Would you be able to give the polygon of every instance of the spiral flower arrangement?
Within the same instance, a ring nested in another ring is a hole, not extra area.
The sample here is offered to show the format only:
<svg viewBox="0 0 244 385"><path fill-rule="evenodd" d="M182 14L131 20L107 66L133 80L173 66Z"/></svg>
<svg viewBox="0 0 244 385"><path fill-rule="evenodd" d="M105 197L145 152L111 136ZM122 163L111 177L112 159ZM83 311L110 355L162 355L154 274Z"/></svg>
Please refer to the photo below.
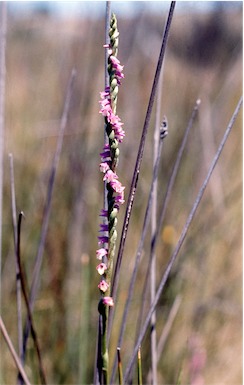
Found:
<svg viewBox="0 0 244 385"><path fill-rule="evenodd" d="M106 183L107 195L107 210L102 209L100 215L105 221L100 226L100 233L103 234L98 236L98 243L100 247L96 252L97 259L101 261L97 268L98 273L102 278L98 286L102 296L103 304L113 306L113 300L109 295L113 261L115 252L117 233L116 227L117 223L117 216L120 205L124 203L124 187L119 180L116 171L119 155L119 145L123 140L125 133L122 127L123 124L116 112L118 93L119 87L121 83L121 79L124 78L123 72L123 67L117 57L118 51L119 33L117 27L117 21L116 16L112 14L109 33L110 39L110 44L104 46L108 51L108 63L109 85L104 91L100 93L101 98L100 103L101 108L99 112L104 116L106 133L108 138L108 143L104 147L100 155L101 157L100 170L104 175L103 179Z"/></svg>
<svg viewBox="0 0 244 385"><path fill-rule="evenodd" d="M117 57L118 51L119 35L116 16L112 14L110 22L110 27L109 31L110 43L104 46L108 51L108 64L107 69L109 76L109 84L104 91L100 93L101 98L100 103L100 113L104 116L107 139L100 155L101 156L100 171L104 174L103 178L106 188L106 193L107 207L101 210L100 215L103 219L103 223L100 226L100 234L98 237L98 243L99 247L96 252L96 257L100 262L96 268L98 273L101 277L98 287L100 291L101 295L98 308L102 321L101 342L101 349L100 356L101 364L98 372L104 377L102 381L105 385L108 381L108 360L107 337L107 329L108 307L115 305L110 292L111 279L116 245L117 235L116 224L117 226L117 216L119 211L120 205L124 203L124 187L119 180L116 170L118 164L119 154L119 145L123 140L125 133L122 128L123 124L116 112L119 87L124 76L123 72L123 67Z"/></svg>

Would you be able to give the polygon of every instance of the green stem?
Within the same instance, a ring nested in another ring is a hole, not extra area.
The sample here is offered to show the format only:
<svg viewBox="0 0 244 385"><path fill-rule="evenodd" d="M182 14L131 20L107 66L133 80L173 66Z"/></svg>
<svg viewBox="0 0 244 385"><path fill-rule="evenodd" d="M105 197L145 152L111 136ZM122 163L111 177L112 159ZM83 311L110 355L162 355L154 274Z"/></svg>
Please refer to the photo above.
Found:
<svg viewBox="0 0 244 385"><path fill-rule="evenodd" d="M141 351L139 346L138 353L138 385L142 385L142 373L141 358Z"/></svg>

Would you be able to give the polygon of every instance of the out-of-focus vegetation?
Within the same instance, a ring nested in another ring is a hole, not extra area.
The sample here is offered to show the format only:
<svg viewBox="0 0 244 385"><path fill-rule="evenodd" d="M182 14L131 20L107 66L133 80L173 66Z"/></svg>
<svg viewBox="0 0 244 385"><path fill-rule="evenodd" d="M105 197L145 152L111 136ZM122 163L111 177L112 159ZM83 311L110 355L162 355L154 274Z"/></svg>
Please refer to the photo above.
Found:
<svg viewBox="0 0 244 385"><path fill-rule="evenodd" d="M77 68L77 74L66 133L53 196L52 209L41 276L40 289L35 307L34 318L49 383L61 384L92 383L97 324L98 280L95 254L103 187L98 165L103 142L103 120L99 112L99 93L104 87L104 20L80 19L59 20L44 14L30 16L24 19L9 18L7 36L6 121L5 146L2 290L2 315L14 344L17 349L17 326L15 282L15 264L11 212L9 158L8 153L13 153L17 208L25 213L22 231L22 257L29 285L39 240L48 180L53 159L68 80L73 67ZM201 372L206 384L241 384L242 276L241 250L242 204L242 122L239 116L221 157L157 309L157 332L160 337L175 298L180 295L181 300L179 309L158 364L159 383L176 384L180 372L181 384L191 383L192 359L196 352L204 356ZM200 15L190 13L178 14L176 8L166 54L162 87L162 115L166 113L169 124L169 136L165 139L158 186L159 210L184 130L197 97L202 101L198 117L191 132L167 211L161 239L157 248L157 279L160 279L223 133L233 112L242 90L242 11L223 4L212 13ZM128 193L167 14L154 15L141 13L133 18L119 19L120 40L119 57L124 67L125 78L120 89L117 112L125 124L126 136L121 148L119 168L120 178ZM151 123L122 265L119 293L111 344L112 354L116 347L118 331L143 220L152 173L154 117ZM121 352L124 365L128 361L133 347L136 324L147 266L149 246L146 244L139 272L124 341ZM17 380L12 360L5 345L1 344L2 380L4 384L13 384ZM28 343L26 371L34 383L38 382L32 343L31 338ZM150 365L149 340L146 336L142 349L143 373L145 383ZM119 218L122 223L124 207Z"/></svg>

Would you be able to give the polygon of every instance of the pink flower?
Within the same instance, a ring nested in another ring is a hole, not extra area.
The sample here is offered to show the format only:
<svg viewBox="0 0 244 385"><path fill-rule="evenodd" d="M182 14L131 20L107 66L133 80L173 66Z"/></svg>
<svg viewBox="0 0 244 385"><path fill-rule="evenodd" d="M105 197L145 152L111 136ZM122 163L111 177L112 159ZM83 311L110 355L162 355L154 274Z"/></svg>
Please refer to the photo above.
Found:
<svg viewBox="0 0 244 385"><path fill-rule="evenodd" d="M121 182L120 182L117 180L112 180L110 183L111 187L113 188L115 192L122 193L124 191L125 187L123 186L122 186Z"/></svg>
<svg viewBox="0 0 244 385"><path fill-rule="evenodd" d="M96 268L99 274L101 275L105 274L104 273L107 269L107 267L105 263L100 263Z"/></svg>
<svg viewBox="0 0 244 385"><path fill-rule="evenodd" d="M107 249L103 248L99 248L101 249L96 250L96 256L98 260L102 260L103 257L107 255L108 252Z"/></svg>
<svg viewBox="0 0 244 385"><path fill-rule="evenodd" d="M117 79L118 83L119 85L120 83L120 79L124 78L124 74L122 73L124 66L121 65L120 62L115 56L111 55L110 55L109 59L110 59L112 66L115 71L115 75Z"/></svg>
<svg viewBox="0 0 244 385"><path fill-rule="evenodd" d="M106 173L103 179L103 180L107 180L107 182L111 183L109 182L116 180L114 179L118 179L118 177L113 171L109 169Z"/></svg>
<svg viewBox="0 0 244 385"><path fill-rule="evenodd" d="M103 300L103 304L109 306L114 306L114 302L112 297L104 297Z"/></svg>
<svg viewBox="0 0 244 385"><path fill-rule="evenodd" d="M104 173L109 170L109 166L107 162L103 162L101 163L100 164L100 171Z"/></svg>
<svg viewBox="0 0 244 385"><path fill-rule="evenodd" d="M102 292L106 292L109 286L107 282L104 280L103 280L99 283L98 287Z"/></svg>

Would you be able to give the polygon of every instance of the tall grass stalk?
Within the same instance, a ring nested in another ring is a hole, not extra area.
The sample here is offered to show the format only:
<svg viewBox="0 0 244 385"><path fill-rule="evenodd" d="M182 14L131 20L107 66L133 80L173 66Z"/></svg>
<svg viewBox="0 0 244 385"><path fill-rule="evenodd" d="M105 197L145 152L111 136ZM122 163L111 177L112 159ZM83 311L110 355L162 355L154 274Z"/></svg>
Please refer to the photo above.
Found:
<svg viewBox="0 0 244 385"><path fill-rule="evenodd" d="M159 56L156 70L151 92L143 128L138 151L136 162L133 175L129 193L124 221L122 231L118 253L118 254L114 271L114 275L112 283L112 289L111 294L115 301L116 299L119 280L119 275L128 229L131 213L136 191L144 149L147 134L152 111L153 106L159 81L160 74L164 57L168 39L171 24L174 12L175 2L171 2L167 20L162 40L162 43ZM109 315L109 321L108 336L110 337L114 312L114 308L111 308Z"/></svg>
<svg viewBox="0 0 244 385"><path fill-rule="evenodd" d="M241 108L242 104L242 97L241 97L227 127L222 139L217 150L213 160L210 166L207 174L199 191L195 201L181 233L180 237L167 265L166 269L161 279L154 301L151 305L146 318L143 325L142 329L128 365L126 370L124 379L126 384L127 380L128 381L130 373L134 363L138 349L141 344L150 323L151 318L165 285L182 245L184 241L190 226L193 220L211 176L222 152L226 142L232 129L238 114Z"/></svg>
<svg viewBox="0 0 244 385"><path fill-rule="evenodd" d="M34 321L32 315L32 313L30 307L28 295L26 284L27 281L24 276L24 271L22 267L21 260L21 253L20 249L21 237L21 225L23 216L23 212L22 211L19 215L17 229L17 257L19 276L20 276L21 288L23 294L25 306L26 306L28 323L29 323L30 327L31 334L33 339L34 345L37 355L38 360L41 383L44 385L47 383L44 369L38 340L36 331L34 327Z"/></svg>

